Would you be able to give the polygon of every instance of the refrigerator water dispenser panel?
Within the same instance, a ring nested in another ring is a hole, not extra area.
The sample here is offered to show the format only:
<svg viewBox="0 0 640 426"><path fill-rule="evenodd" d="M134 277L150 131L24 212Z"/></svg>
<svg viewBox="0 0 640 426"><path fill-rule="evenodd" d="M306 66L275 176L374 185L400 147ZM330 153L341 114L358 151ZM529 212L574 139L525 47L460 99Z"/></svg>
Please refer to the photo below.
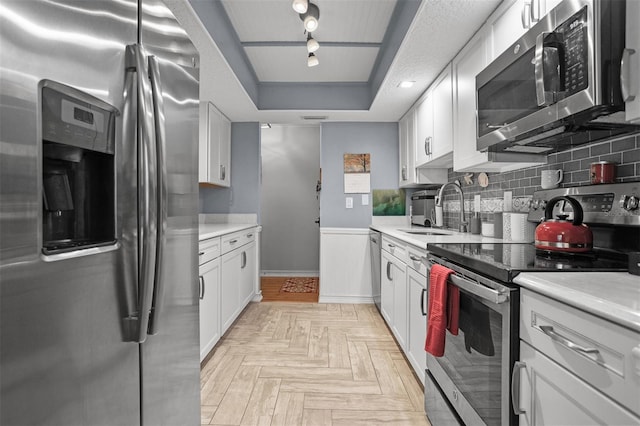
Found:
<svg viewBox="0 0 640 426"><path fill-rule="evenodd" d="M70 87L46 80L42 85L42 188L43 254L48 255L94 247L114 244L116 240L115 173L115 125L116 109L94 97Z"/></svg>

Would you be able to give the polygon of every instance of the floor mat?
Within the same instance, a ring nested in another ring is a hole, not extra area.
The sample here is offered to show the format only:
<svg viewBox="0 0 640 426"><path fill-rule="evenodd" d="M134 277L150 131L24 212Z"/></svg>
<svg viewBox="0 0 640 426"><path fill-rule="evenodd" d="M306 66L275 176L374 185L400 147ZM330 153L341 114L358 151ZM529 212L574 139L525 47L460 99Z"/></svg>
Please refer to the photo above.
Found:
<svg viewBox="0 0 640 426"><path fill-rule="evenodd" d="M317 293L318 289L318 277L296 277L294 278L288 278L283 284L280 289L280 292L295 293Z"/></svg>

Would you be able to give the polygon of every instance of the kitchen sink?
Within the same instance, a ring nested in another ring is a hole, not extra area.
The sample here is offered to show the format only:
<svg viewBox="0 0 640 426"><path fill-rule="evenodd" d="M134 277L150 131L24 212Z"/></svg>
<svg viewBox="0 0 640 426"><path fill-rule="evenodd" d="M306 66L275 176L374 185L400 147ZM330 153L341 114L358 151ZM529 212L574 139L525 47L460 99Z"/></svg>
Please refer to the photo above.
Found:
<svg viewBox="0 0 640 426"><path fill-rule="evenodd" d="M399 229L399 231L411 234L426 235L451 235L451 233L443 232L436 231L431 229Z"/></svg>

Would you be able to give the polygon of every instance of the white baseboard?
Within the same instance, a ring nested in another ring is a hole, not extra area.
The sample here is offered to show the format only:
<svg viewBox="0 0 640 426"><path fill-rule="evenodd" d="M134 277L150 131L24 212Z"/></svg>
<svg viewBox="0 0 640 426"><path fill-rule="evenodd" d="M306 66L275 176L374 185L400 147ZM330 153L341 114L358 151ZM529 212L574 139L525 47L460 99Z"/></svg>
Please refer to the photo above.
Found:
<svg viewBox="0 0 640 426"><path fill-rule="evenodd" d="M319 277L319 271L293 271L271 270L262 270L260 276L289 277Z"/></svg>
<svg viewBox="0 0 640 426"><path fill-rule="evenodd" d="M318 303L324 303L347 304L374 304L373 298L369 297L349 296L319 296L319 300Z"/></svg>

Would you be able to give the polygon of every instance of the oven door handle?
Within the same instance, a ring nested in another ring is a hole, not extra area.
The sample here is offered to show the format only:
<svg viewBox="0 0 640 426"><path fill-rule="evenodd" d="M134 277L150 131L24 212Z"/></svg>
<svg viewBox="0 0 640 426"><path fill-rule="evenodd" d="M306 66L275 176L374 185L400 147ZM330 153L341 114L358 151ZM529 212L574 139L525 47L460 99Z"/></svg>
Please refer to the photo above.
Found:
<svg viewBox="0 0 640 426"><path fill-rule="evenodd" d="M495 290L462 277L454 273L449 276L449 281L461 289L466 291L495 304L500 304L505 302L509 299L508 295Z"/></svg>

